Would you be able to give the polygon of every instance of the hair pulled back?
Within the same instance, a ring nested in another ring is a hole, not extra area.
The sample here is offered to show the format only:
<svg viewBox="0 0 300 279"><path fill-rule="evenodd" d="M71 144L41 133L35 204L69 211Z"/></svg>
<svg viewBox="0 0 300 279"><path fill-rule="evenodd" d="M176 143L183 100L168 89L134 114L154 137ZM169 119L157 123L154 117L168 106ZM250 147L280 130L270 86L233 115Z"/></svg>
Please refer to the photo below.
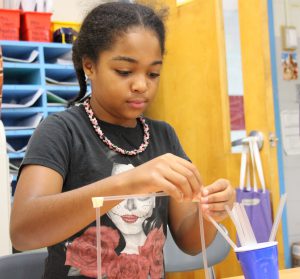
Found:
<svg viewBox="0 0 300 279"><path fill-rule="evenodd" d="M77 38L73 45L73 62L80 88L80 91L77 97L70 103L71 105L77 102L83 98L87 91L87 85L82 64L82 59L86 57L90 58L95 64L98 60L99 56L102 51L109 50L113 45L118 36L122 35L127 32L129 28L140 26L150 29L156 34L160 44L162 54L164 54L165 48L165 29L163 21L165 10L157 13L151 8L142 4L123 2L111 2L109 3L101 4L93 9L85 18L82 24Z"/></svg>

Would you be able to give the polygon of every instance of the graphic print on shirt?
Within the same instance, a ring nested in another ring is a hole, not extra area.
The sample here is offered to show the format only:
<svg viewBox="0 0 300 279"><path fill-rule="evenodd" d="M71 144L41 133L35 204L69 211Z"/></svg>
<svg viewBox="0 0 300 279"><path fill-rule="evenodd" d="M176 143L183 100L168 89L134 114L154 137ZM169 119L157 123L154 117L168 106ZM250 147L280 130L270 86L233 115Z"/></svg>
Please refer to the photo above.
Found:
<svg viewBox="0 0 300 279"><path fill-rule="evenodd" d="M132 198L124 200L114 207L108 213L101 217L101 225L100 229L101 237L101 256L102 278L113 279L146 279L150 277L152 279L162 279L164 274L163 265L163 247L165 240L162 221L159 212L166 210L162 205L162 198L147 197L145 198ZM72 243L67 244L66 260L65 264L71 266L69 271L68 276L77 276L82 275L92 278L97 278L97 260L96 237L96 227L92 226L85 230L82 235L74 239ZM133 165L114 164L112 171L113 175L132 169Z"/></svg>

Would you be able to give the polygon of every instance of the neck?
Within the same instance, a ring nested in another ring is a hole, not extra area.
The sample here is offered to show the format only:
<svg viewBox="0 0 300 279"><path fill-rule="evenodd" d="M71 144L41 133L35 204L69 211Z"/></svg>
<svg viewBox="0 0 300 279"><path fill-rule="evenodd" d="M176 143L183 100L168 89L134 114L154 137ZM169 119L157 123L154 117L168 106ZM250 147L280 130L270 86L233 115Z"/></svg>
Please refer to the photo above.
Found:
<svg viewBox="0 0 300 279"><path fill-rule="evenodd" d="M92 109L95 116L99 119L103 121L108 123L125 127L133 128L136 127L137 123L137 122L136 118L132 119L123 118L119 117L112 117L110 113L98 103L95 99L91 97L90 101L90 105Z"/></svg>

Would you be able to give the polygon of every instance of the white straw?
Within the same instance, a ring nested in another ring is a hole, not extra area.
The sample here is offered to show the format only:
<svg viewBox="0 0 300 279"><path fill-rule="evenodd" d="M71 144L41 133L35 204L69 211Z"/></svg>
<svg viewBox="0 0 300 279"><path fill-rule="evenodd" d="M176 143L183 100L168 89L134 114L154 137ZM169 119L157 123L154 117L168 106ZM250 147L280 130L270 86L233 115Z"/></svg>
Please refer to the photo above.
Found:
<svg viewBox="0 0 300 279"><path fill-rule="evenodd" d="M233 221L235 225L238 236L241 246L247 245L246 244L246 242L244 233L240 222L238 217L236 207L237 207L237 203L235 203L231 212L233 214L231 214ZM230 211L229 209L228 212Z"/></svg>
<svg viewBox="0 0 300 279"><path fill-rule="evenodd" d="M243 233L245 245L247 245L251 243L250 239L246 226L243 214L241 210L240 205L239 203L236 203L235 208L236 213L238 220L240 224L241 229Z"/></svg>
<svg viewBox="0 0 300 279"><path fill-rule="evenodd" d="M200 234L201 244L203 260L205 274L205 278L207 279L211 279L210 277L210 273L209 273L207 260L206 247L204 233L204 228L202 212L201 207L201 203L198 204L199 216Z"/></svg>
<svg viewBox="0 0 300 279"><path fill-rule="evenodd" d="M110 196L106 196L102 197L104 201L124 200L125 199L141 198L152 197L158 197L169 196L166 193L162 192L158 192L158 193L140 194L128 195Z"/></svg>
<svg viewBox="0 0 300 279"><path fill-rule="evenodd" d="M276 216L271 232L270 236L269 241L272 242L276 239L275 238L278 228L279 224L282 214L287 198L287 193L286 193L284 194L283 194L280 200L280 201L277 212Z"/></svg>
<svg viewBox="0 0 300 279"><path fill-rule="evenodd" d="M254 233L250 222L244 206L241 202L240 206L240 210L242 214L245 226L248 234L249 240L249 242L254 244L258 242L257 241Z"/></svg>
<svg viewBox="0 0 300 279"><path fill-rule="evenodd" d="M212 223L225 239L233 249L237 249L238 248L235 244L224 231L218 224L211 216L207 216Z"/></svg>
<svg viewBox="0 0 300 279"><path fill-rule="evenodd" d="M101 214L100 213L100 207L97 207L96 210L96 235L97 253L97 279L101 279L102 277L101 260L101 242L100 221Z"/></svg>

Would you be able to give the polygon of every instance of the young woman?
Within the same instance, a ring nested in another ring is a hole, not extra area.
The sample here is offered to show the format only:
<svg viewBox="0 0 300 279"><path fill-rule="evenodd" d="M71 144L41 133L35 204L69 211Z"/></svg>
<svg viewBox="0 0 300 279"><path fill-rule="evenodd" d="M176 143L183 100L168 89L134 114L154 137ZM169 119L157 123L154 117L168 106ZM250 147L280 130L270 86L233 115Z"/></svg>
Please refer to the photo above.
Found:
<svg viewBox="0 0 300 279"><path fill-rule="evenodd" d="M146 200L137 208L137 201L132 200L105 202L101 209L102 259L102 278L164 278L163 259L162 251L167 223L180 249L192 254L198 253L201 249L198 220L198 206L192 200L197 198L201 201L204 214L209 214L218 222L226 217L225 205L233 205L234 191L227 180L221 179L210 185L203 187L198 170L189 160L182 148L173 128L165 122L152 120L142 116L156 94L165 48L165 29L160 13L144 5L128 3L106 3L94 8L85 19L73 48L73 60L80 86L80 92L75 103L85 96L87 87L86 78L90 79L92 94L84 102L59 113L50 116L35 130L20 170L11 219L11 236L14 247L20 251L48 246L49 255L46 262L44 278L81 278L96 277L95 214L91 201L91 197L150 193L162 191L168 194L169 198ZM214 239L216 231L210 223L205 220L205 235L208 244ZM137 227L138 217L144 217L144 221Z"/></svg>

